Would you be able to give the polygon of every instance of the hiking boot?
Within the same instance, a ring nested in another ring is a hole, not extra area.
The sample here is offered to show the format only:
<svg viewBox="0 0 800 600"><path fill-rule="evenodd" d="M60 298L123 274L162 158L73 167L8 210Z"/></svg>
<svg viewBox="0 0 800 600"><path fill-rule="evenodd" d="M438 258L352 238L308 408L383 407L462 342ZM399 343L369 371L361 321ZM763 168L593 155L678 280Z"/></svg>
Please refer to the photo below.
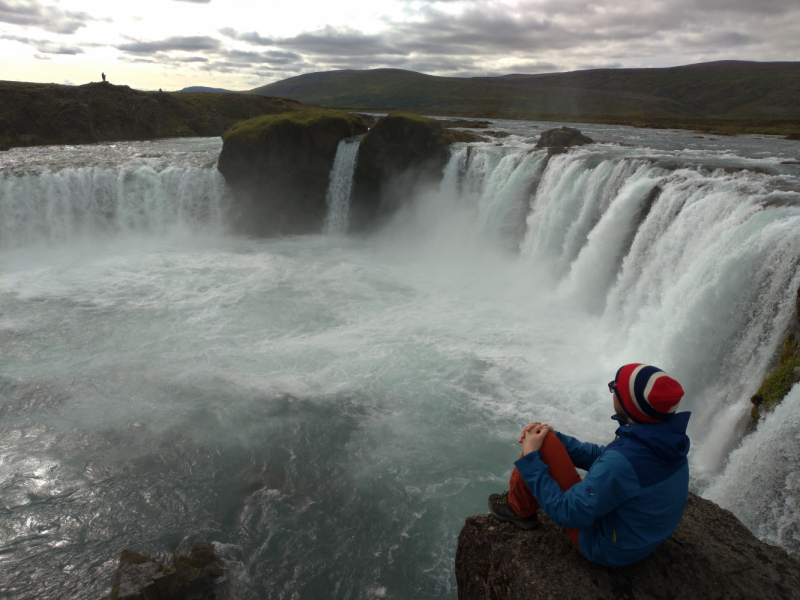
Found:
<svg viewBox="0 0 800 600"><path fill-rule="evenodd" d="M527 517L519 517L508 503L508 491L501 494L493 494L489 496L488 504L491 514L499 520L513 523L518 527L524 530L531 530L539 527L539 520L537 514Z"/></svg>

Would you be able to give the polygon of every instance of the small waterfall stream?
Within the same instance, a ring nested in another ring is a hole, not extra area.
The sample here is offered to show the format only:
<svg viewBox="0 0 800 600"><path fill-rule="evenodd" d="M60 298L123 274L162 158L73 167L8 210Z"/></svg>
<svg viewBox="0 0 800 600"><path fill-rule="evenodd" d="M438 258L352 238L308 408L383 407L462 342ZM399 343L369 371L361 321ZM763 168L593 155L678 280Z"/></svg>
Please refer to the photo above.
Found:
<svg viewBox="0 0 800 600"><path fill-rule="evenodd" d="M328 214L325 226L327 234L340 235L347 233L350 197L360 139L364 136L341 140L338 145L337 152L331 172L327 196Z"/></svg>

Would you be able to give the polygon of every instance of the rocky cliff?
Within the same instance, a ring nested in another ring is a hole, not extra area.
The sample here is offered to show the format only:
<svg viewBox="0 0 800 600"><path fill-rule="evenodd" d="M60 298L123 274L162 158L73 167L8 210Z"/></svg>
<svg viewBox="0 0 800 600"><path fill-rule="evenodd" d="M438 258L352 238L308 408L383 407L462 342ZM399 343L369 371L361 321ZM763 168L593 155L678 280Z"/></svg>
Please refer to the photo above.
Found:
<svg viewBox="0 0 800 600"><path fill-rule="evenodd" d="M455 567L459 600L485 599L500 600L510 599L672 600L697 598L727 600L773 599L778 600L800 599L800 563L792 558L782 549L759 541L733 514L691 493L683 518L675 533L650 556L629 567L614 569L598 566L579 556L565 532L540 512L542 527L532 531L523 531L508 523L500 522L490 515L469 517L459 536Z"/></svg>
<svg viewBox="0 0 800 600"><path fill-rule="evenodd" d="M470 132L447 129L440 121L409 114L392 114L378 120L360 144L353 182L350 211L350 230L354 232L364 231L379 224L387 217L393 213L424 186L438 183L449 158L449 146L455 142L485 141L480 137Z"/></svg>
<svg viewBox="0 0 800 600"><path fill-rule="evenodd" d="M300 103L290 100L241 94L143 92L107 83L95 83L79 86L9 82L0 82L0 150L15 146L27 146L53 144L78 144L105 141L139 140L165 137L218 136L239 120L296 110L302 107Z"/></svg>
<svg viewBox="0 0 800 600"><path fill-rule="evenodd" d="M307 109L290 113L261 117L241 122L223 134L224 145L217 165L232 190L235 198L234 223L237 230L253 235L266 236L292 234L318 233L322 231L327 211L326 197L331 169L335 158L338 144L342 139L366 133L367 128L360 116L341 111L317 109Z"/></svg>

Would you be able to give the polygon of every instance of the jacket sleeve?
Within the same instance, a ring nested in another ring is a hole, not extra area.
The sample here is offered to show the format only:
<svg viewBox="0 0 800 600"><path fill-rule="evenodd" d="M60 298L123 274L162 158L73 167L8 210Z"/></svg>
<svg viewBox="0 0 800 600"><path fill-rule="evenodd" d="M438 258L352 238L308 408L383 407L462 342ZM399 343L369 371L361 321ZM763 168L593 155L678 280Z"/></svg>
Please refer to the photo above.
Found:
<svg viewBox="0 0 800 600"><path fill-rule="evenodd" d="M632 466L619 452L607 451L595 461L583 481L564 492L550 475L548 467L542 460L539 451L522 456L515 464L528 487L543 509L556 525L569 528L580 529L588 527L600 517L610 512L627 500L640 492L638 478Z"/></svg>
<svg viewBox="0 0 800 600"><path fill-rule="evenodd" d="M605 447L586 442L581 442L575 438L561 433L557 431L553 431L565 447L574 465L577 467L587 471L591 468L595 461L602 453Z"/></svg>

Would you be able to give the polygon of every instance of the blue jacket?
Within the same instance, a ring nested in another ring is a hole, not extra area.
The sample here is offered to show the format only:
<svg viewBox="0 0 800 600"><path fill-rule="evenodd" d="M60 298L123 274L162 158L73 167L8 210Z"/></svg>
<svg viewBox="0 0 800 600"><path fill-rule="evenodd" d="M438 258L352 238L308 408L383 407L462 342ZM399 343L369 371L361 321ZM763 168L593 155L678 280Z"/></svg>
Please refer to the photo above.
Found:
<svg viewBox="0 0 800 600"><path fill-rule="evenodd" d="M588 471L583 481L564 492L549 474L547 466L542 460L539 452L532 452L519 459L515 464L530 490L556 525L580 530L578 544L581 554L591 561L604 566L617 567L632 564L647 556L671 535L681 520L687 500L689 475L687 455L691 443L685 433L690 413L682 412L659 424L631 424L622 421L616 432L617 438L606 446L580 442L572 437L556 432L569 454L575 466Z"/></svg>

